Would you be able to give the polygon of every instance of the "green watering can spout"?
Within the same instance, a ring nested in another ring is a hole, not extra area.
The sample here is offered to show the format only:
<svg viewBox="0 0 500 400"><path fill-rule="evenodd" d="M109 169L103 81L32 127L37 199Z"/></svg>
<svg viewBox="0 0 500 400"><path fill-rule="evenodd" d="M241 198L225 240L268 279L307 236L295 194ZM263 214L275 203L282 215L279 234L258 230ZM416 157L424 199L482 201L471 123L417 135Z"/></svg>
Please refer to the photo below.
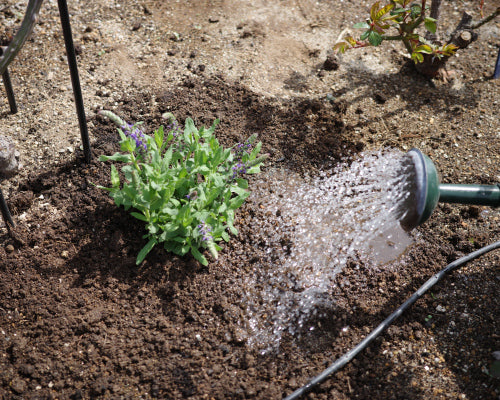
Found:
<svg viewBox="0 0 500 400"><path fill-rule="evenodd" d="M400 222L401 226L408 231L424 223L430 216L436 207L438 202L491 206L496 207L500 206L500 184L492 185L440 184L438 174L435 166L431 160L418 149L412 148L407 154L413 168L412 175L413 179L410 185L410 195L405 205L406 211Z"/></svg>

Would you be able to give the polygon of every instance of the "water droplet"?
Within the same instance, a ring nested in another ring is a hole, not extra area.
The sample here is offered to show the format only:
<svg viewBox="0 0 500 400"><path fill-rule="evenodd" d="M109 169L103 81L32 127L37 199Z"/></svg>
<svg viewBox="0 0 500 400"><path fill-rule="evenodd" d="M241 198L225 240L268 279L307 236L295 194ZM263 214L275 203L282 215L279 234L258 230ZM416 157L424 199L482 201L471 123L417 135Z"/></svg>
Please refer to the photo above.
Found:
<svg viewBox="0 0 500 400"><path fill-rule="evenodd" d="M265 240L267 247L265 253L272 261L262 262L260 266L242 278L246 324L249 336L248 343L264 352L278 349L284 331L297 336L304 330L313 330L316 325L311 319L323 315L317 311L333 306L332 292L337 274L352 260L367 265L383 264L397 257L411 243L411 239L399 226L399 220L405 212L402 205L409 196L410 173L406 171L402 162L404 154L395 149L361 154L358 158L344 162L331 171L323 172L317 177L300 177L290 171L274 170L262 177L250 199L263 206L263 215L271 215L278 220L279 233ZM280 240L287 235L287 253L283 254L283 246ZM260 223L270 224L268 219ZM275 227L269 230L275 232Z"/></svg>

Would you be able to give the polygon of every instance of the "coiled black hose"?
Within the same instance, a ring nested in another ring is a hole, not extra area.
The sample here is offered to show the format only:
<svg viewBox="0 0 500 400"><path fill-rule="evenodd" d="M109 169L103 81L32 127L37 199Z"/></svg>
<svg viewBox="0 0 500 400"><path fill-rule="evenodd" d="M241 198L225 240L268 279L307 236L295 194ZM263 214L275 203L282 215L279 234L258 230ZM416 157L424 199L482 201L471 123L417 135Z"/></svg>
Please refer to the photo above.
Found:
<svg viewBox="0 0 500 400"><path fill-rule="evenodd" d="M312 390L316 386L323 382L332 374L336 372L349 362L360 352L365 348L397 318L409 307L414 303L447 274L470 261L493 250L500 248L500 240L471 253L449 264L442 270L433 276L426 282L405 302L387 318L362 341L358 345L342 356L321 373L312 379L305 385L282 400L292 400L296 399Z"/></svg>

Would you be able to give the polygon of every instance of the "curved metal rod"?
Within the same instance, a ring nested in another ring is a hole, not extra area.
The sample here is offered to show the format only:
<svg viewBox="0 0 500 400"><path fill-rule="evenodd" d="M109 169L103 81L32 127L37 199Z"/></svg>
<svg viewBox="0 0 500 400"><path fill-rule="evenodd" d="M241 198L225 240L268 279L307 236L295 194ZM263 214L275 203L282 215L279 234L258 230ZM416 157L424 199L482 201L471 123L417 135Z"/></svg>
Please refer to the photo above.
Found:
<svg viewBox="0 0 500 400"><path fill-rule="evenodd" d="M38 16L38 13L42 4L43 0L30 0L22 23L20 28L11 42L0 58L0 75L4 74L9 64L20 50L32 31Z"/></svg>
<svg viewBox="0 0 500 400"><path fill-rule="evenodd" d="M7 94L9 104L11 111L12 114L16 114L18 111L11 80L10 75L7 68L6 68L4 73L2 74L1 74L4 84L5 89ZM2 56L4 51L5 51L6 47L0 46L0 56Z"/></svg>
<svg viewBox="0 0 500 400"><path fill-rule="evenodd" d="M0 211L1 213L7 228L10 232L10 226L15 227L13 220L6 202L1 189L0 187Z"/></svg>

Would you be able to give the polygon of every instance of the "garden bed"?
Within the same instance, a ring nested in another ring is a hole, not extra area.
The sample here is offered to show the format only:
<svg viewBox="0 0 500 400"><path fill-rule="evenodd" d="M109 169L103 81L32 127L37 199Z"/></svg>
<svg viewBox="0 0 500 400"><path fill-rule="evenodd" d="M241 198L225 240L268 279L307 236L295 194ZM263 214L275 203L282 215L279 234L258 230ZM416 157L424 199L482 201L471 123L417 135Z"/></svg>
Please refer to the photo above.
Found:
<svg viewBox="0 0 500 400"><path fill-rule="evenodd" d="M257 132L269 157L259 178L274 168L313 176L364 150L392 147L405 151L417 146L435 162L444 183L498 183L500 179L500 124L498 116L499 82L490 80L500 40L500 23L494 22L480 29L480 39L453 61L457 73L451 82L429 81L419 76L396 45L383 52L371 49L348 53L334 65L323 64L340 32L363 16L367 5L334 1L228 2L123 1L112 5L102 0L69 3L94 156L91 164L84 164L60 30L56 3L43 4L38 27L10 68L20 112L10 116L6 97L0 104L0 131L14 138L23 165L17 176L1 183L16 224L12 235L0 224L0 398L64 398L279 399L297 389L354 346L436 272L455 259L500 238L500 212L475 206L443 205L414 234L415 243L398 261L376 268L352 262L335 278L334 305L320 320L320 328L299 337L284 335L277 352L262 353L248 344L240 274L253 268L271 268L276 261L268 253L270 238L280 231L258 197L252 196L237 213L238 235L223 247L218 259L204 268L190 256L179 258L156 247L141 266L134 265L137 253L144 245L142 225L92 184L109 185L109 165L98 161L98 156L118 151L118 136L113 125L95 113L100 109L111 109L129 122L145 121L145 132L160 126L162 113L169 110L181 121L190 116L197 126L210 126L215 118L222 120L215 134L223 146L231 146ZM487 375L493 352L500 349L498 285L500 258L494 251L452 274L419 301L351 363L305 397L312 399L489 399L498 397L498 379ZM15 1L0 12L0 26L15 26ZM451 28L460 16L452 4L445 3L442 17Z"/></svg>

